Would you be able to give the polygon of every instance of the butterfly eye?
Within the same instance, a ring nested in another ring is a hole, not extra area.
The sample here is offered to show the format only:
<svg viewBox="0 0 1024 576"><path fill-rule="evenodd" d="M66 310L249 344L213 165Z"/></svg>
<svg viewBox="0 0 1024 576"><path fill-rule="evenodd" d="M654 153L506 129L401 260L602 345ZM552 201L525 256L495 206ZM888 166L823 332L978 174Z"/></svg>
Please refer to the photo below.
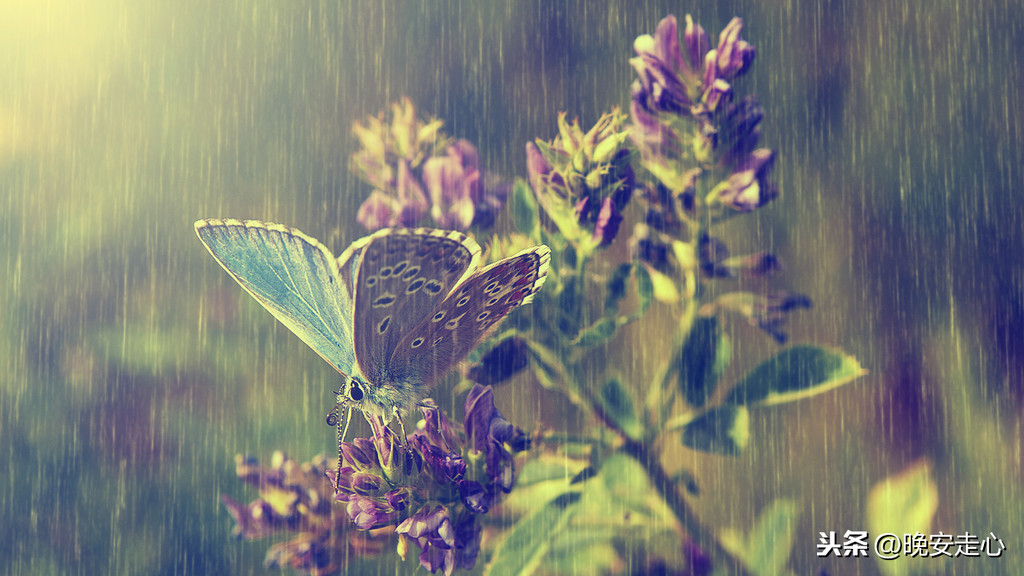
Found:
<svg viewBox="0 0 1024 576"><path fill-rule="evenodd" d="M354 402L359 402L363 400L364 394L359 383L355 380L351 380L351 385L348 391L348 395L350 400Z"/></svg>

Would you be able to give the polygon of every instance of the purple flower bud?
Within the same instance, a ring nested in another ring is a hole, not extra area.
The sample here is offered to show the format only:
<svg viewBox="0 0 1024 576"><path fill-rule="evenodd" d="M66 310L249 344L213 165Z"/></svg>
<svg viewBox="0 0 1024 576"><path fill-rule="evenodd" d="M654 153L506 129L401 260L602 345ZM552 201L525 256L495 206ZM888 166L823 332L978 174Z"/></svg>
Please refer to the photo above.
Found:
<svg viewBox="0 0 1024 576"><path fill-rule="evenodd" d="M685 18L686 24L684 35L684 40L686 47L686 57L685 61L689 64L690 69L696 71L700 69L703 63L704 58L710 48L710 41L708 36L701 26L695 25L690 15L688 13Z"/></svg>
<svg viewBox="0 0 1024 576"><path fill-rule="evenodd" d="M357 494L365 496L377 496L379 493L384 482L379 476L362 472L358 472L352 476L351 481L352 490Z"/></svg>
<svg viewBox="0 0 1024 576"><path fill-rule="evenodd" d="M703 234L698 241L698 254L701 270L708 278L728 278L733 276L732 271L721 263L729 257L729 251L725 243L718 239Z"/></svg>
<svg viewBox="0 0 1024 576"><path fill-rule="evenodd" d="M748 43L740 38L743 25L742 19L737 17L732 19L719 35L719 43L717 49L716 63L719 77L727 79L732 79L745 73L755 58L755 49Z"/></svg>
<svg viewBox="0 0 1024 576"><path fill-rule="evenodd" d="M539 190L542 186L548 175L553 169L551 165L533 142L526 142L527 168L530 181L535 190Z"/></svg>
<svg viewBox="0 0 1024 576"><path fill-rule="evenodd" d="M708 111L713 112L727 105L731 102L733 92L730 84L725 79L717 78L712 83L705 91L702 99Z"/></svg>
<svg viewBox="0 0 1024 576"><path fill-rule="evenodd" d="M468 394L465 403L465 427L466 433L474 450L481 452L486 451L489 439L491 422L494 417L495 409L493 401L493 391L491 387L475 384Z"/></svg>
<svg viewBox="0 0 1024 576"><path fill-rule="evenodd" d="M459 491L461 499L465 506L473 512L477 514L486 514L492 502L493 498L480 483L474 481L464 480L459 483Z"/></svg>
<svg viewBox="0 0 1024 576"><path fill-rule="evenodd" d="M398 171L396 185L398 197L398 202L396 207L398 214L389 222L389 226L398 225L409 227L416 226L427 211L429 206L427 199L419 183L413 175L409 168L406 160L402 159L398 163Z"/></svg>
<svg viewBox="0 0 1024 576"><path fill-rule="evenodd" d="M603 201L596 221L593 238L600 241L600 246L609 246L617 234L623 217L615 208L612 197L606 197Z"/></svg>
<svg viewBox="0 0 1024 576"><path fill-rule="evenodd" d="M727 190L719 196L718 201L731 208L743 212L748 212L758 208L768 203L778 195L777 188L768 179L769 173L774 162L775 152L769 149L759 149L753 151L745 158L737 163L729 177Z"/></svg>
<svg viewBox="0 0 1024 576"><path fill-rule="evenodd" d="M755 304L751 314L750 321L769 334L781 344L786 342L788 335L781 329L785 322L787 313L798 308L812 308L812 301L808 297L801 294L784 291L780 291L773 293L767 294Z"/></svg>
<svg viewBox="0 0 1024 576"><path fill-rule="evenodd" d="M396 533L405 534L409 537L417 539L423 537L436 536L438 529L442 523L448 521L449 516L449 512L446 507L439 505L432 506L424 506L414 514L403 521L396 529Z"/></svg>
<svg viewBox="0 0 1024 576"><path fill-rule="evenodd" d="M420 565L432 573L443 572L446 576L450 576L455 567L454 552L450 549L435 545L428 545L422 551L419 557Z"/></svg>
<svg viewBox="0 0 1024 576"><path fill-rule="evenodd" d="M404 511L412 501L412 495L408 488L397 488L386 493L385 497L389 505L396 511Z"/></svg>
<svg viewBox="0 0 1024 576"><path fill-rule="evenodd" d="M472 155L468 148L469 142L464 142L462 148L450 147L448 156L436 156L426 161L423 166L423 181L429 193L432 205L430 213L438 227L466 230L473 221L474 210L473 206L474 196L473 191L481 188L480 174L475 165L465 165L463 161L476 159L476 150L472 148Z"/></svg>
<svg viewBox="0 0 1024 576"><path fill-rule="evenodd" d="M346 510L350 518L357 527L361 529L366 530L386 525L394 521L395 515L391 513L379 502L372 498L358 494L351 495L347 505Z"/></svg>
<svg viewBox="0 0 1024 576"><path fill-rule="evenodd" d="M375 230L390 226L392 221L395 216L394 200L379 190L374 190L371 194L362 204L357 212L357 220L365 227L370 230Z"/></svg>
<svg viewBox="0 0 1024 576"><path fill-rule="evenodd" d="M372 441L377 459L382 470L388 475L404 462L404 458L401 453L402 449L393 432L390 428L383 426L374 436Z"/></svg>
<svg viewBox="0 0 1024 576"><path fill-rule="evenodd" d="M374 451L367 453L366 446L359 446L354 443L344 441L341 445L341 451L344 457L346 463L356 470L363 471L376 468L377 464L376 459L373 455ZM358 441L366 439L355 439ZM365 445L365 442L360 443ZM373 448L371 444L370 448Z"/></svg>
<svg viewBox="0 0 1024 576"><path fill-rule="evenodd" d="M455 527L455 558L457 567L468 570L473 568L480 548L481 533L482 531L479 523L474 516L470 515Z"/></svg>

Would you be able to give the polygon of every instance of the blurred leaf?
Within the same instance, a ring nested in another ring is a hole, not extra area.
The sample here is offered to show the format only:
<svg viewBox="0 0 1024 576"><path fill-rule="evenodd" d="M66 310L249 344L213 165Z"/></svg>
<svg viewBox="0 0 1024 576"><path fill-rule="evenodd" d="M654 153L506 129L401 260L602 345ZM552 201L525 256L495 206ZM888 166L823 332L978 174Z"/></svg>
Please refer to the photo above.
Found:
<svg viewBox="0 0 1024 576"><path fill-rule="evenodd" d="M618 266L606 285L606 293L605 310L607 314L612 314L618 310L618 306L621 300L625 297L627 288L627 283L633 267L632 263L623 263Z"/></svg>
<svg viewBox="0 0 1024 576"><path fill-rule="evenodd" d="M538 206L531 187L525 180L519 178L513 183L511 209L513 222L517 231L533 239L537 239L536 234L539 223L538 212Z"/></svg>
<svg viewBox="0 0 1024 576"><path fill-rule="evenodd" d="M654 295L654 286L650 275L646 267L641 263L637 262L635 266L635 276L636 280L638 297L640 306L640 314L644 314L648 309Z"/></svg>
<svg viewBox="0 0 1024 576"><path fill-rule="evenodd" d="M533 365L534 371L541 385L547 389L559 391L565 394L577 405L581 404L581 398L574 379L570 377L565 366L559 357L553 351L539 343L527 339L526 341L530 354L534 360Z"/></svg>
<svg viewBox="0 0 1024 576"><path fill-rule="evenodd" d="M557 535L565 529L576 510L576 505L580 498L580 493L569 492L557 497L538 509L532 514L524 518L511 529L495 554L494 558L485 570L485 574L496 576L516 575L521 576L532 574L540 565Z"/></svg>
<svg viewBox="0 0 1024 576"><path fill-rule="evenodd" d="M867 373L853 357L839 351L812 346L796 346L782 352L755 368L744 377L729 394L724 402L747 405L760 404L769 405L789 402L817 395L845 384Z"/></svg>
<svg viewBox="0 0 1024 576"><path fill-rule="evenodd" d="M674 362L679 389L691 406L702 407L713 392L719 375L715 370L719 360L718 353L720 338L720 333L717 317L700 317L695 320L685 342L678 350Z"/></svg>
<svg viewBox="0 0 1024 576"><path fill-rule="evenodd" d="M661 302L671 304L678 302L680 297L675 281L657 270L646 266L644 267L651 282L651 292L654 298Z"/></svg>
<svg viewBox="0 0 1024 576"><path fill-rule="evenodd" d="M748 536L744 536L741 532L729 529L723 530L721 540L724 547L743 562L751 574L758 576L776 576L792 574L785 566L791 554L798 519L797 504L791 500L777 499L762 511Z"/></svg>
<svg viewBox="0 0 1024 576"><path fill-rule="evenodd" d="M616 332L618 324L614 318L602 318L590 326L582 330L571 345L582 348L591 347L603 343L612 337Z"/></svg>
<svg viewBox="0 0 1024 576"><path fill-rule="evenodd" d="M619 380L613 378L607 381L601 390L600 399L605 415L612 419L619 429L635 440L639 440L642 436L641 426L636 414L631 393Z"/></svg>
<svg viewBox="0 0 1024 576"><path fill-rule="evenodd" d="M708 411L687 424L684 428L682 435L683 444L694 449L711 453L727 455L737 455L746 447L749 437L749 421L747 409L742 406L728 404Z"/></svg>
<svg viewBox="0 0 1024 576"><path fill-rule="evenodd" d="M888 533L900 536L904 534L929 534L939 503L938 487L931 474L932 466L930 460L922 459L895 475L878 482L869 492L866 514L867 528L872 536ZM935 562L923 563L921 558L900 557L894 560L882 560L876 556L877 564L881 572L889 576L923 573L927 567L929 572L936 568Z"/></svg>
<svg viewBox="0 0 1024 576"><path fill-rule="evenodd" d="M763 576L774 576L784 573L793 547L794 535L797 526L798 514L796 502L779 498L761 513L748 539L748 567L756 574Z"/></svg>

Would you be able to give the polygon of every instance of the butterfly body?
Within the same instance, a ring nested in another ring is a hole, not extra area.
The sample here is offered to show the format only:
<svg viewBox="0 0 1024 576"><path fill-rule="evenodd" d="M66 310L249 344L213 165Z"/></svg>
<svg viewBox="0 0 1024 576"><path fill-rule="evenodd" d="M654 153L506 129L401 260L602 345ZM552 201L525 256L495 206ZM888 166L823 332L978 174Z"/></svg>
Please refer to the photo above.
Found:
<svg viewBox="0 0 1024 576"><path fill-rule="evenodd" d="M427 392L475 347L516 307L529 301L544 282L550 254L546 246L537 246L479 270L480 248L472 239L458 232L427 229L383 229L354 242L337 259L318 241L295 229L283 225L251 220L208 219L195 222L196 234L222 266L250 294L344 377L333 416L344 406L387 421L414 408Z"/></svg>

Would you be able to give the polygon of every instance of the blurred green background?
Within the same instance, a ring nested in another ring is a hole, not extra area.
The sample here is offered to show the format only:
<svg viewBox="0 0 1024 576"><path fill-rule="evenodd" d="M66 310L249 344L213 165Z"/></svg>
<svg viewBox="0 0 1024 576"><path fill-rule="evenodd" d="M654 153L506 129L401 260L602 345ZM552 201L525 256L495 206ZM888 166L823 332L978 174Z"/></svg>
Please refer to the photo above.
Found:
<svg viewBox="0 0 1024 576"><path fill-rule="evenodd" d="M874 561L815 557L818 531L868 529L863 514L871 485L927 457L940 494L934 531L998 535L1008 546L1001 560L961 559L933 566L941 574L1018 574L1024 572L1021 411L1024 395L1024 210L1021 205L1024 84L1024 7L1014 1L937 1L551 2L544 0L457 2L46 1L0 3L0 440L0 572L14 574L259 574L267 543L234 542L220 493L247 501L255 495L233 477L236 452L268 458L279 447L300 460L334 449L333 431L322 423L338 383L332 370L246 296L202 248L191 226L200 217L257 218L297 226L338 252L365 232L355 221L355 209L370 190L348 173L348 156L357 148L350 126L404 96L446 123L447 132L477 143L485 166L508 177L525 175L524 142L554 136L561 109L589 125L607 108L628 105L633 40L668 14L691 14L713 36L736 14L745 20L744 37L759 50L752 72L737 84L741 93L758 93L766 112L763 144L778 150L779 201L728 228L733 251L774 249L788 266L775 285L811 295L816 307L789 320L792 341L836 345L856 356L871 373L855 383L811 400L752 413L752 449L735 459L671 449L669 468L691 468L703 489L695 504L707 525L747 529L762 507L775 498L795 498L802 516L790 566L799 574L876 574ZM559 401L527 380L498 392L499 406L520 425L576 426L541 406ZM778 349L753 327L729 322L739 373ZM638 364L645 344L669 337L648 331L631 339Z"/></svg>

